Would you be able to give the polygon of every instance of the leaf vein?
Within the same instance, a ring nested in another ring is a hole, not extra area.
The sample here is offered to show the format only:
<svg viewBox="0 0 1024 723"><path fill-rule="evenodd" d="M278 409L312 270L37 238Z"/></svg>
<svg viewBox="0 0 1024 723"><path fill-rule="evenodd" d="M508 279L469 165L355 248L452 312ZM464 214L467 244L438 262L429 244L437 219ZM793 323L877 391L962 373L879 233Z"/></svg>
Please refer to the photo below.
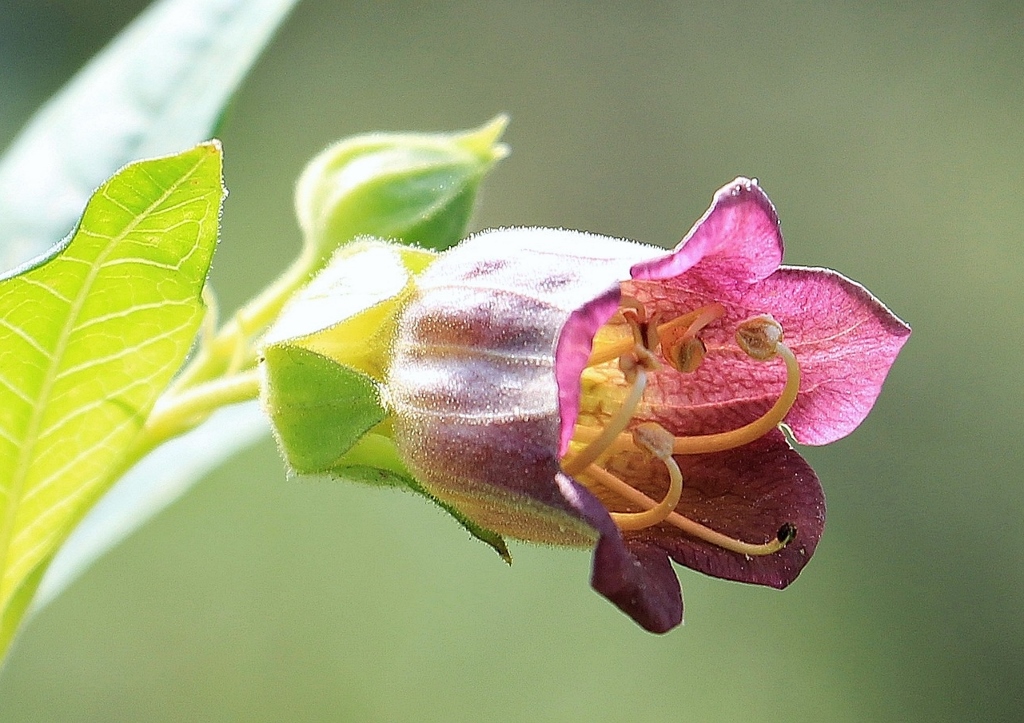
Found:
<svg viewBox="0 0 1024 723"><path fill-rule="evenodd" d="M191 299L179 300L164 299L160 301L138 304L128 309L99 316L94 317L87 321L82 323L76 328L76 332L81 332L90 328L120 319L125 319L136 313L175 306L186 306L192 301Z"/></svg>
<svg viewBox="0 0 1024 723"><path fill-rule="evenodd" d="M24 277L23 280L27 285L42 289L47 292L55 298L67 304L71 304L71 299L68 298L49 285L45 283L29 277Z"/></svg>
<svg viewBox="0 0 1024 723"><path fill-rule="evenodd" d="M44 492L55 482L63 478L68 471L79 465L82 460L92 454L95 449L103 447L110 439L118 434L122 429L133 421L133 417L126 417L115 425L111 427L105 435L87 448L79 451L63 465L46 476L41 478L31 485L22 497L20 502L25 503L30 502Z"/></svg>
<svg viewBox="0 0 1024 723"><path fill-rule="evenodd" d="M52 361L51 352L48 350L33 337L18 326L12 324L5 319L0 318L0 327L4 328L16 335L32 347L38 353L44 357L48 361Z"/></svg>
<svg viewBox="0 0 1024 723"><path fill-rule="evenodd" d="M27 394L9 380L0 372L0 383L9 390L20 400L31 406L35 404L34 400Z"/></svg>

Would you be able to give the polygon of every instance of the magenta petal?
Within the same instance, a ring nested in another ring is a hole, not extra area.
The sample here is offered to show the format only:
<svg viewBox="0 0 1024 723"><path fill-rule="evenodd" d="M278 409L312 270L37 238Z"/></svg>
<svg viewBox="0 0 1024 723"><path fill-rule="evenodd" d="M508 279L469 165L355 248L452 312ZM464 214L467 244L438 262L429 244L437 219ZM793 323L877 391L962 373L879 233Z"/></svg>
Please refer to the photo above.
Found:
<svg viewBox="0 0 1024 723"><path fill-rule="evenodd" d="M773 312L785 330L787 341L799 360L802 372L801 394L785 420L798 442L817 445L829 443L850 433L867 415L878 396L889 370L910 333L910 328L864 288L835 271L805 268L782 268L753 290L760 296L773 303Z"/></svg>
<svg viewBox="0 0 1024 723"><path fill-rule="evenodd" d="M581 517L598 530L600 537L594 555L591 583L593 587L648 631L663 634L682 622L683 604L681 591L678 580L665 551L657 546L638 543L627 546L607 511L589 491L561 472L555 479L565 498Z"/></svg>
<svg viewBox="0 0 1024 723"><path fill-rule="evenodd" d="M739 177L715 193L711 206L686 236L671 255L638 264L632 270L632 278L640 280L654 280L678 277L699 264L705 276L731 282L751 283L769 276L781 264L783 246L778 217L773 205L755 180Z"/></svg>
<svg viewBox="0 0 1024 723"><path fill-rule="evenodd" d="M785 420L800 443L825 444L847 435L867 416L895 359L911 330L861 286L831 270L783 267L761 282L750 285L725 286L703 276L699 267L683 277L659 282L633 282L626 290L669 316L714 302L725 306L726 316L702 334L710 352L699 370L685 377L672 373L657 374L646 399L655 412L649 416L679 434L700 434L725 431L739 427L762 415L776 400L786 380L782 361L757 362L739 351L732 333L740 321L767 312L783 326L786 342L798 359L801 371L800 396Z"/></svg>
<svg viewBox="0 0 1024 723"><path fill-rule="evenodd" d="M737 326L754 316L769 313L779 322L800 366L800 394L785 419L799 442L822 444L848 434L868 412L910 330L864 289L833 271L781 267L782 243L776 211L756 182L740 177L717 192L710 208L673 252L594 235L554 229L503 229L480 233L447 252L417 278L416 289L402 317L388 374L387 398L402 459L425 488L487 530L544 543L588 545L596 538L591 585L646 629L663 633L682 622L682 595L669 559L716 577L782 588L793 582L814 552L824 527L824 496L815 474L777 428L751 443L715 454L675 455L685 481L677 512L733 539L759 545L778 537L783 526L796 528L796 538L785 548L761 557L738 554L691 536L667 522L622 534L597 496L560 471L580 408L581 378L597 331L613 317L623 294L640 301L651 326L708 306L713 319L698 332L708 352L696 370L681 374L679 360L681 324L662 330L665 359L659 369L648 371L648 384L633 421L656 421L676 437L735 430L762 415L778 398L787 376L781 357L759 362L746 355L734 340ZM655 498L665 479L651 478L643 467L627 470L630 484ZM615 510L626 503L612 499L607 503Z"/></svg>
<svg viewBox="0 0 1024 723"><path fill-rule="evenodd" d="M783 588L794 580L811 557L822 534L825 518L824 496L816 475L807 463L786 441L782 433L776 430L754 442L733 450L711 454L676 457L684 477L684 490L677 512L728 536L752 543L763 543L775 538L783 523L793 523L797 529L797 538L781 551L769 555L748 557L673 531L665 525L627 534L627 544L641 543L662 548L678 563L719 578Z"/></svg>

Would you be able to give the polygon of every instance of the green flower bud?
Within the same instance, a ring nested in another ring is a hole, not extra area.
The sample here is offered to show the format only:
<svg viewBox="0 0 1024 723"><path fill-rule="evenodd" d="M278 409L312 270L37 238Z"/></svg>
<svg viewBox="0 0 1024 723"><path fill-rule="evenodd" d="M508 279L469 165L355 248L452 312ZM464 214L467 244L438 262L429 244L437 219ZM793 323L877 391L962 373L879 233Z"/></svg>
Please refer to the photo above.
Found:
<svg viewBox="0 0 1024 723"><path fill-rule="evenodd" d="M296 211L308 253L325 261L338 247L360 236L375 236L438 250L447 249L463 237L479 183L486 172L509 152L506 145L498 141L509 119L502 114L478 129L460 133L414 134L373 133L342 140L315 157L301 175L296 188Z"/></svg>

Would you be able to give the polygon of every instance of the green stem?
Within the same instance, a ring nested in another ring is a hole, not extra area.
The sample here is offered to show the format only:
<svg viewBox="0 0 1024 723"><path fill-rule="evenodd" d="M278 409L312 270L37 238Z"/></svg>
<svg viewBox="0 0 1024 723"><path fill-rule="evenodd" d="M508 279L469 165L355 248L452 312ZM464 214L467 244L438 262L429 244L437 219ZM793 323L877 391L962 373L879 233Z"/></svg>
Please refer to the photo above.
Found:
<svg viewBox="0 0 1024 723"><path fill-rule="evenodd" d="M220 407L259 398L260 378L256 365L255 339L272 323L294 291L306 283L322 260L306 248L279 278L243 307L216 334L207 334L199 351L157 403L133 444L118 466L111 470L109 479L116 480L156 447L198 426Z"/></svg>
<svg viewBox="0 0 1024 723"><path fill-rule="evenodd" d="M225 373L233 373L252 366L255 362L254 338L264 331L274 320L294 291L307 282L320 260L305 249L277 280L239 310L209 342L205 344L182 372L172 386L170 392L175 394Z"/></svg>
<svg viewBox="0 0 1024 723"><path fill-rule="evenodd" d="M258 398L260 385L255 346L256 338L272 323L294 291L307 282L321 260L306 247L278 279L244 306L216 334L207 334L199 351L157 403L132 446L109 478L116 480L151 451L165 442L195 428L220 407Z"/></svg>
<svg viewBox="0 0 1024 723"><path fill-rule="evenodd" d="M260 388L260 373L253 369L216 380L203 383L177 394L165 394L159 401L121 463L111 474L110 478L116 480L151 451L162 444L196 427L222 406L258 399Z"/></svg>

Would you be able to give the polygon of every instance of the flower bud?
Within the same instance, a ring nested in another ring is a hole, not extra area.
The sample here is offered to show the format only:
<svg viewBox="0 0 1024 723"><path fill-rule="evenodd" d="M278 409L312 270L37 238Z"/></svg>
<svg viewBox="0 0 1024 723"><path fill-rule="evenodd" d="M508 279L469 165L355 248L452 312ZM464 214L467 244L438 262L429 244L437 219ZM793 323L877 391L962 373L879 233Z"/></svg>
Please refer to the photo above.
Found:
<svg viewBox="0 0 1024 723"><path fill-rule="evenodd" d="M506 145L498 140L509 120L502 114L478 129L460 133L412 134L374 133L347 138L321 152L306 168L297 183L295 205L307 252L326 262L334 250L360 236L374 236L441 250L454 245L464 234L479 183L486 172L509 152Z"/></svg>

